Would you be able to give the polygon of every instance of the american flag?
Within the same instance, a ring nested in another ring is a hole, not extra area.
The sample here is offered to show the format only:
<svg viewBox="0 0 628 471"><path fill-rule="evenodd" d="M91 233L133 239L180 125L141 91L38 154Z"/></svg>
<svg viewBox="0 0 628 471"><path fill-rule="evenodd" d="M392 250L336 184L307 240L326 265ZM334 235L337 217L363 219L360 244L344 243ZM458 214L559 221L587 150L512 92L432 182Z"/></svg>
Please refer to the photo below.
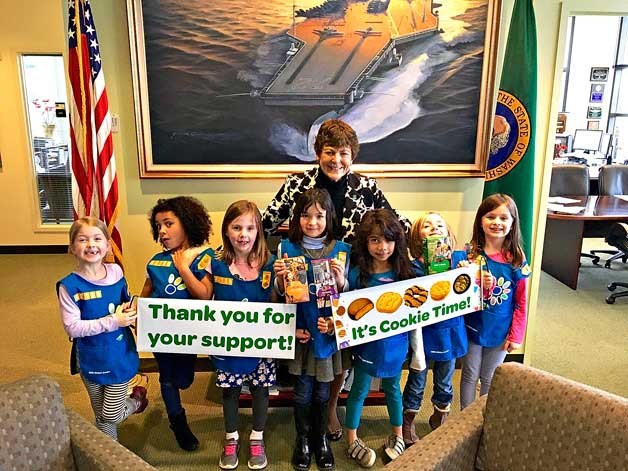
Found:
<svg viewBox="0 0 628 471"><path fill-rule="evenodd" d="M122 250L121 237L116 225L116 221L119 209L118 186L111 129L111 119L97 35L90 5L87 0L69 0L69 61L68 72L72 90L72 94L69 105L70 111L70 121L73 206L75 219L84 216L98 217L106 223L112 236L112 245L115 261L122 266Z"/></svg>

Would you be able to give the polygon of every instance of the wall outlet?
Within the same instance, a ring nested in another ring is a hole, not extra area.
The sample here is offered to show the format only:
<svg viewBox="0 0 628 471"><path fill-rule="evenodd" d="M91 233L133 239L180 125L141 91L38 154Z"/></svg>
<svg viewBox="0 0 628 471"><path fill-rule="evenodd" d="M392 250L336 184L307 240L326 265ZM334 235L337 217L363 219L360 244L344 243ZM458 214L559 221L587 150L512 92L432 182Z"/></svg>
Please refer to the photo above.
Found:
<svg viewBox="0 0 628 471"><path fill-rule="evenodd" d="M118 133L120 130L120 119L119 115L111 113L111 131L114 133Z"/></svg>

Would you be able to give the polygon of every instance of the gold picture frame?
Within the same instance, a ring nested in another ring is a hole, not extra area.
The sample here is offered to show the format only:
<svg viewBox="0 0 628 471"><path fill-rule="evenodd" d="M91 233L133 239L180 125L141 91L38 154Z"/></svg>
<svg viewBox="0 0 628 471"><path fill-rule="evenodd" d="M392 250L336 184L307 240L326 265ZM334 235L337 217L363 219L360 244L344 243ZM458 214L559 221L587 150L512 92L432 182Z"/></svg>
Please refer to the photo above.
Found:
<svg viewBox="0 0 628 471"><path fill-rule="evenodd" d="M183 34L164 40L165 33L157 26L163 22L149 20L150 28L145 27L145 11L153 15L161 3L156 1L127 0L134 97L140 178L279 178L291 173L311 168L313 161L277 163L272 160L281 158L268 151L261 151L258 157L252 154L250 148L263 149L268 143L249 142L245 136L239 137L237 131L249 131L249 125L222 128L220 136L228 135L227 142L213 142L206 136L213 135L212 125L195 129L163 126L160 120L181 125L180 110L187 112L206 100L198 98L198 88L203 88L208 81L186 78L187 89L169 78L190 65L173 66L172 62L178 51L171 43L184 40L184 50L180 56L195 55L193 38L187 45L188 33L191 38L200 35L198 28L206 28L196 22L194 33L189 29ZM433 108L411 123L422 121L424 129L453 127L451 136L457 135L457 129L468 134L464 145L451 144L451 138L443 137L440 144L435 136L431 142L439 152L423 152L430 147L412 139L428 139L433 133L424 131L412 134L409 130L400 130L411 134L393 139L395 132L380 141L365 144L359 129L355 126L361 141L360 155L352 167L355 171L375 177L479 177L484 175L491 133L497 46L501 8L501 0L486 0L484 23L475 26L484 31L481 51L462 51L456 60L474 60L481 80L470 84L470 91L448 90L448 98L429 104ZM223 94L219 96L211 95L207 98L210 106L198 114L200 120L205 119L204 112L211 113L212 103L219 103L226 111L236 113L237 107L225 105L226 99L241 104L238 114L214 117L214 122L222 126L247 114L247 105L241 105L242 100L259 108L260 101L275 114L284 110L309 112L312 108L310 103L301 108L278 107L273 101L286 100L279 94L272 95L268 86L248 93ZM272 37L273 41L291 40L290 48L300 48L297 52L311 58L313 47L308 50L308 42L298 40L299 28L309 21L321 23L312 6L309 11L303 10L297 14L313 15L300 22L281 34L281 27ZM370 27L347 34L345 24L337 20L335 25L317 29L306 25L319 36L335 39L334 34L346 34L346 38L362 35L347 57L353 58L357 49L364 43L361 37L378 39L378 33ZM410 8L422 8L422 24L426 24L435 8L444 9L443 5L433 6L432 0L402 0ZM455 106L450 106L450 100L459 100L464 93L477 101L477 113L474 100L471 114L475 119L456 113ZM435 48L442 47L437 43L449 33L441 28L442 18L437 12L432 16L438 22L432 38L418 39ZM351 108L358 94L378 97L367 88L354 87L345 92L343 110ZM427 79L419 86L424 87L424 96L415 97L417 103L434 93L438 84ZM202 51L196 58L212 56L206 49L223 46L213 40L211 45L200 43ZM148 63L158 64L161 57L167 57L168 65L157 64L149 84ZM211 4L206 8L216 8L224 16L226 3L220 0ZM258 114L250 118L262 124L268 123L271 119ZM479 11L469 9L467 22L473 23ZM395 60L396 48L387 43L387 55ZM175 16L168 18L169 25L183 19ZM193 12L195 18L208 19L202 12ZM215 158L211 151L221 147L222 153ZM248 3L238 1L230 7L235 9ZM196 98L187 97L187 105L183 105L187 92L194 93ZM161 82L157 91L150 87L153 82ZM238 146L245 142L250 147L241 151ZM349 0L350 7L343 14L350 15L353 0ZM306 102L310 97L301 94L298 99ZM375 83L378 77L362 75ZM149 98L151 91L155 99L152 107ZM252 155L260 161L253 163L248 155ZM204 40L211 28L199 36ZM442 117L443 111L450 113L445 121ZM365 7L369 2L354 2ZM348 59L345 59L342 69L344 73ZM330 99L330 107L339 106ZM213 70L208 64L202 71ZM187 2L180 1L182 11ZM195 122L195 115L186 122ZM419 36L416 32L405 36ZM185 12L178 11L179 15L185 16ZM415 21L420 16L413 13ZM327 0L332 6L335 0ZM155 114L151 123L151 111ZM293 15L296 8L292 2ZM168 30L169 35L177 33ZM149 59L147 63L147 42ZM440 81L447 80L441 75ZM294 160L290 153L287 158Z"/></svg>

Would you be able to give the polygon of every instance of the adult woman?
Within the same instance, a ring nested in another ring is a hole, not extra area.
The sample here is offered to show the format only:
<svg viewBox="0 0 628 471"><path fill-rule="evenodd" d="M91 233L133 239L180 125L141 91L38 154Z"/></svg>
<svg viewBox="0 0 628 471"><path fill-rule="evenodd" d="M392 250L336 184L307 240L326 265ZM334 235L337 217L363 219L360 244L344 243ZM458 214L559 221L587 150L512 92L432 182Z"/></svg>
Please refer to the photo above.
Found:
<svg viewBox="0 0 628 471"><path fill-rule="evenodd" d="M356 133L347 123L337 119L329 119L322 124L317 135L314 145L318 166L305 172L289 175L276 195L264 212L263 226L266 233L270 234L282 223L291 217L296 201L301 194L313 187L326 189L330 194L335 210L337 223L334 238L351 244L355 237L355 232L365 213L370 210L383 208L393 210L374 179L351 171L351 165L357 158L359 145ZM338 371L331 387L328 409L328 421L329 439L336 441L342 437L342 428L337 416L337 400L344 381L344 371ZM408 219L396 214L409 235L411 225ZM343 370L349 367L345 365Z"/></svg>
<svg viewBox="0 0 628 471"><path fill-rule="evenodd" d="M392 209L382 191L378 188L376 180L351 171L351 165L357 158L359 145L356 133L347 123L337 119L329 119L322 124L317 135L314 145L318 166L302 173L296 173L288 176L279 191L264 212L263 223L264 230L268 234L272 233L280 224L289 219L298 196L310 188L314 187L327 189L331 196L339 223L335 238L350 243L355 239L355 231L366 211L381 208ZM397 214L409 235L411 225L409 220Z"/></svg>

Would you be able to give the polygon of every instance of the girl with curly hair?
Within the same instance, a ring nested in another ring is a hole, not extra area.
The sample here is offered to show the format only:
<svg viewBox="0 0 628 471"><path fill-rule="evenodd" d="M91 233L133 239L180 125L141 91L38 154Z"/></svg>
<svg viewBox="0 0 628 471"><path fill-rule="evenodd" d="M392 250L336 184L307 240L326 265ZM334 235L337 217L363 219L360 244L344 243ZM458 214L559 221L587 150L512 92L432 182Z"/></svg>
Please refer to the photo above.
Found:
<svg viewBox="0 0 628 471"><path fill-rule="evenodd" d="M160 199L151 211L149 221L151 226L153 239L160 242L164 250L151 258L147 265L147 277L140 297L184 299L211 299L211 291L209 275L205 270L214 254L213 250L206 245L211 234L211 220L202 203L194 198L183 196L166 199ZM199 442L190 429L181 403L180 390L188 388L194 380L195 354L162 353L154 352L159 368L161 393L165 404L171 428L180 447L188 452L198 449Z"/></svg>

